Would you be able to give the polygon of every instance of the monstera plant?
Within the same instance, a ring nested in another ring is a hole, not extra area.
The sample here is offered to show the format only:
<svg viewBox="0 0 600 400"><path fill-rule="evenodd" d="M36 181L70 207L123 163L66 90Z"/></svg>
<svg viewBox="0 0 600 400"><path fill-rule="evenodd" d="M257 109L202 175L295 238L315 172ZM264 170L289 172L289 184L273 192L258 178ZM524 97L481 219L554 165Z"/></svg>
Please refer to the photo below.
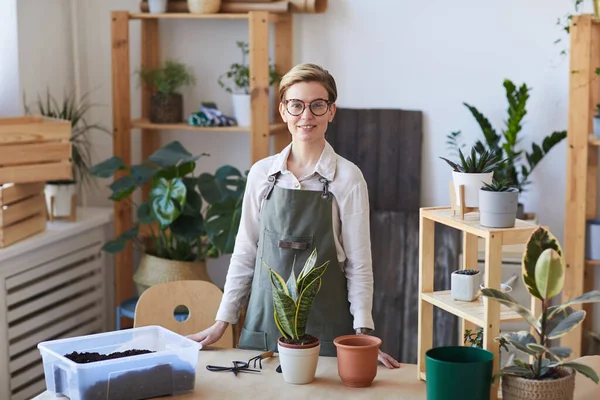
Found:
<svg viewBox="0 0 600 400"><path fill-rule="evenodd" d="M309 314L315 298L321 287L321 278L328 266L329 260L316 268L318 252L315 248L308 258L303 268L296 278L292 265L292 271L287 281L276 272L263 262L270 274L274 309L274 320L282 336L278 340L278 348L282 371L286 382L297 384L308 383L314 379L320 348L320 339L306 333L306 328Z"/></svg>
<svg viewBox="0 0 600 400"><path fill-rule="evenodd" d="M95 176L102 178L110 178L118 171L122 171L119 178L110 184L112 201L131 201L137 209L137 221L132 228L106 244L103 249L110 253L117 253L123 250L129 240L144 253L171 260L184 261L201 261L209 257L217 257L221 254L232 253L240 219L242 199L247 178L232 166L224 166L218 169L214 175L207 173L194 176L196 161L207 154L193 155L184 148L177 140L159 149L141 164L126 166L121 158L114 156L92 167L90 171ZM135 204L132 199L134 192L145 184L150 184L149 198L140 204ZM147 236L151 238L150 242L142 240Z"/></svg>
<svg viewBox="0 0 600 400"><path fill-rule="evenodd" d="M573 350L569 348L552 344L551 340L560 338L574 329L585 319L586 311L573 309L573 305L584 303L600 302L600 291L591 291L562 303L551 305L550 300L562 292L565 276L565 266L562 249L557 239L545 228L540 226L530 235L522 261L522 276L524 283L530 294L541 301L541 311L539 315L535 315L508 294L496 289L486 288L481 290L483 296L499 302L521 315L531 326L535 335L527 331L501 333L498 342L507 350L509 344L524 354L533 358L533 362L517 359L501 370L503 398L511 399L548 398L546 393L563 393L564 398L572 398L574 387L574 375L576 371L598 383L599 379L597 373L587 365L568 360ZM537 384L529 384L533 380Z"/></svg>

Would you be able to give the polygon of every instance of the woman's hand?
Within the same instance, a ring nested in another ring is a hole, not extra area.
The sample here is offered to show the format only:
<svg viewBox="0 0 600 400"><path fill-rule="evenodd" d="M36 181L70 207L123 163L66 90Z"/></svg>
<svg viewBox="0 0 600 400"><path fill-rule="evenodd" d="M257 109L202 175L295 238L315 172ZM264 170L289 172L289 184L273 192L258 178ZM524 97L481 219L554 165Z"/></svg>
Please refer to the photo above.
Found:
<svg viewBox="0 0 600 400"><path fill-rule="evenodd" d="M400 368L401 364L392 357L386 353L385 353L380 350L379 351L378 360L385 366L390 369L399 368Z"/></svg>
<svg viewBox="0 0 600 400"><path fill-rule="evenodd" d="M218 321L210 327L204 330L194 334L188 335L186 337L201 343L203 347L207 346L218 341L223 335L229 324L229 323L222 321Z"/></svg>

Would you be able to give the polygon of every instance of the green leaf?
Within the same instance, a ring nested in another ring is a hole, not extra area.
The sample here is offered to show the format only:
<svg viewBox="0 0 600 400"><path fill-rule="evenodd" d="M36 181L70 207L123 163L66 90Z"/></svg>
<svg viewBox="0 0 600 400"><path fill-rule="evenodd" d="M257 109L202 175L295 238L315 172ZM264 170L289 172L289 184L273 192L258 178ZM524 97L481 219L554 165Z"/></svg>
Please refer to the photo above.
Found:
<svg viewBox="0 0 600 400"><path fill-rule="evenodd" d="M538 259L544 250L549 249L554 249L562 258L563 252L559 242L546 228L540 226L533 232L528 240L522 261L522 272L523 280L527 288L531 295L543 301L543 297L538 290L536 282L536 265Z"/></svg>
<svg viewBox="0 0 600 400"><path fill-rule="evenodd" d="M148 224L153 222L157 219L155 219L153 214L148 200L147 200L141 204L138 208L137 213L137 217L140 224Z"/></svg>
<svg viewBox="0 0 600 400"><path fill-rule="evenodd" d="M140 165L135 165L131 167L131 174L134 178L137 184L137 185L141 185L145 183L152 178L156 174L158 170L154 167L148 164L138 164Z"/></svg>
<svg viewBox="0 0 600 400"><path fill-rule="evenodd" d="M295 317L295 325L297 338L298 337L304 336L310 311L315 298L321 287L322 279L320 274L318 277L309 282L300 294Z"/></svg>
<svg viewBox="0 0 600 400"><path fill-rule="evenodd" d="M572 352L571 348L565 347L560 346L550 347L549 351L556 356L559 360L561 359L565 359L569 358Z"/></svg>
<svg viewBox="0 0 600 400"><path fill-rule="evenodd" d="M498 149L499 143L501 137L496 133L488 119L482 114L473 106L466 103L463 103L469 110L479 125L483 133L487 143L488 147L492 150Z"/></svg>
<svg viewBox="0 0 600 400"><path fill-rule="evenodd" d="M241 199L244 193L246 180L236 168L227 165L218 169L214 176L208 173L201 174L198 179L198 185L200 192L204 198L209 204L213 204L224 201L227 199Z"/></svg>
<svg viewBox="0 0 600 400"><path fill-rule="evenodd" d="M536 286L540 294L544 299L548 300L559 294L562 291L564 283L564 273L565 267L563 263L563 258L553 249L550 248L543 251L536 263L535 270L535 276Z"/></svg>
<svg viewBox="0 0 600 400"><path fill-rule="evenodd" d="M101 178L109 178L113 176L117 171L122 170L126 170L127 168L122 159L118 156L114 156L94 166L90 167L89 171L91 175Z"/></svg>
<svg viewBox="0 0 600 400"><path fill-rule="evenodd" d="M290 295L285 281L277 272L273 270L263 261L263 266L268 270L270 274L270 278L273 289L274 290L281 291L285 293L286 295Z"/></svg>
<svg viewBox="0 0 600 400"><path fill-rule="evenodd" d="M498 374L498 376L503 376L508 375L521 377L529 379L533 379L535 375L531 368L525 368L520 366L512 365L513 366L504 367Z"/></svg>
<svg viewBox="0 0 600 400"><path fill-rule="evenodd" d="M186 195L186 187L182 180L178 178L168 181L164 178L160 178L155 180L152 186L149 197L152 205L152 209L161 227L166 227L178 218L185 205Z"/></svg>
<svg viewBox="0 0 600 400"><path fill-rule="evenodd" d="M115 181L109 186L112 191L110 198L111 200L118 201L122 200L126 198L133 193L138 186L134 178L130 175L125 175Z"/></svg>
<svg viewBox="0 0 600 400"><path fill-rule="evenodd" d="M590 366L575 362L563 362L559 363L550 364L550 367L562 367L571 368L576 371L580 373L590 379L595 383L598 384L600 380L597 373Z"/></svg>
<svg viewBox="0 0 600 400"><path fill-rule="evenodd" d="M194 161L206 154L204 153L195 157L183 147L179 141L174 141L154 152L147 160L163 168L172 167L182 163Z"/></svg>
<svg viewBox="0 0 600 400"><path fill-rule="evenodd" d="M211 242L222 252L227 254L232 253L235 243L235 239L238 233L241 216L241 203L233 199L227 199L221 202L215 203L209 207L206 214L206 229Z"/></svg>
<svg viewBox="0 0 600 400"><path fill-rule="evenodd" d="M485 288L481 289L482 295L488 297L497 301L506 306L520 315L539 333L540 331L540 326L534 318L530 311L524 307L520 304L508 294L496 289Z"/></svg>
<svg viewBox="0 0 600 400"><path fill-rule="evenodd" d="M274 311L274 320L276 325L278 329L281 333L283 337L287 339L290 338L290 334L283 329L279 320L279 318L276 311Z"/></svg>
<svg viewBox="0 0 600 400"><path fill-rule="evenodd" d="M519 350L527 354L532 355L538 355L538 350L530 349L528 345L532 344L536 344L536 339L527 331L521 331L517 332L511 332L500 334L505 339L512 345Z"/></svg>
<svg viewBox="0 0 600 400"><path fill-rule="evenodd" d="M274 309L278 316L279 323L282 329L291 337L298 339L298 335L295 335L294 322L296 311L296 304L292 298L285 292L274 288L272 292Z"/></svg>
<svg viewBox="0 0 600 400"><path fill-rule="evenodd" d="M547 330L549 332L547 335L548 339L554 339L562 336L566 334L572 330L580 324L584 319L587 313L583 310L577 310L579 311L574 311L569 315L561 320L551 331Z"/></svg>
<svg viewBox="0 0 600 400"><path fill-rule="evenodd" d="M549 310L549 317L551 317L558 312L572 305L578 304L589 303L600 303L600 290L593 290L582 295L574 299L570 300L565 303L553 307L551 312Z"/></svg>
<svg viewBox="0 0 600 400"><path fill-rule="evenodd" d="M317 253L317 249L315 247L305 262L303 268L300 272L298 276L298 280L299 284L305 277L314 267L316 263L318 255Z"/></svg>
<svg viewBox="0 0 600 400"><path fill-rule="evenodd" d="M102 250L112 254L118 253L125 249L127 242L127 240L122 238L122 237L117 238L117 239L110 241L107 242L103 245Z"/></svg>
<svg viewBox="0 0 600 400"><path fill-rule="evenodd" d="M328 259L327 261L320 266L316 268L312 268L305 277L304 276L299 286L299 291L303 291L306 286L306 284L313 281L314 279L319 278L324 274L330 262Z"/></svg>
<svg viewBox="0 0 600 400"><path fill-rule="evenodd" d="M203 218L201 214L197 215L198 216L181 215L170 225L170 229L174 235L185 240L192 240L197 238L206 234L204 227L204 222Z"/></svg>
<svg viewBox="0 0 600 400"><path fill-rule="evenodd" d="M292 270L289 278L286 284L290 296L296 303L298 300L298 290L297 283L294 271L294 269L292 266Z"/></svg>
<svg viewBox="0 0 600 400"><path fill-rule="evenodd" d="M186 202L184 208L183 214L185 215L196 216L202 214L202 209L203 203L202 199L200 195L196 190L196 183L195 179L191 178L183 178L183 181L186 187Z"/></svg>

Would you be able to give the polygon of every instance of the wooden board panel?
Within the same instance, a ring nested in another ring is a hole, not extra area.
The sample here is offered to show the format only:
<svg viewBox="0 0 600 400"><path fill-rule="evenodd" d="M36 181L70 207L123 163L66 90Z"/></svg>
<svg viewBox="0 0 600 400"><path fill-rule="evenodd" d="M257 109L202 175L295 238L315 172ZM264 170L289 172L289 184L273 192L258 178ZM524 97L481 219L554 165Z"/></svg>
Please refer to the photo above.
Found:
<svg viewBox="0 0 600 400"><path fill-rule="evenodd" d="M4 146L0 146L0 166L34 164L56 161L69 160L71 155L72 146L70 142L51 142L47 143L42 143L24 144Z"/></svg>
<svg viewBox="0 0 600 400"><path fill-rule="evenodd" d="M11 166L3 168L0 168L0 184L9 183L21 183L40 182L58 180L71 180L73 176L72 173L72 166L70 162L53 162L55 163L36 164L16 166Z"/></svg>
<svg viewBox="0 0 600 400"><path fill-rule="evenodd" d="M404 363L416 363L417 353L418 285L419 212L390 212L372 211L371 216L371 242L373 257L374 283L375 289L373 311L375 326L375 334L383 340L382 350ZM435 230L435 264L434 287L438 290L450 289L450 272L458 268L460 245L460 232L437 224ZM457 318L440 310L434 310L434 326L438 327L433 333L433 345L455 344L457 340L458 324Z"/></svg>
<svg viewBox="0 0 600 400"><path fill-rule="evenodd" d="M293 18L291 14L281 16L279 23L275 24L274 45L275 69L282 75L288 72L293 66ZM274 88L274 105L273 109L275 114L275 121L280 123L285 126L283 134L274 136L274 151L277 153L282 151L291 141L291 137L286 124L283 124L279 110L280 99L279 96L279 88L277 84Z"/></svg>
<svg viewBox="0 0 600 400"><path fill-rule="evenodd" d="M12 226L0 229L0 248L5 247L40 232L44 231L46 228L46 214L41 213Z"/></svg>
<svg viewBox="0 0 600 400"><path fill-rule="evenodd" d="M71 137L71 124L69 121L35 116L25 116L27 117L12 118L6 119L0 126L0 145L32 143L48 141L68 141Z"/></svg>
<svg viewBox="0 0 600 400"><path fill-rule="evenodd" d="M8 184L0 186L0 206L8 205L10 204L26 198L43 192L45 187L45 182L32 182L34 183L18 184Z"/></svg>
<svg viewBox="0 0 600 400"><path fill-rule="evenodd" d="M422 113L418 111L383 109L352 109L338 108L335 118L329 126L326 137L339 155L355 163L361 170L367 182L372 210L383 211L417 211L420 204L420 184L422 133Z"/></svg>
<svg viewBox="0 0 600 400"><path fill-rule="evenodd" d="M4 229L9 226L36 214L44 214L46 210L46 202L44 194L39 194L8 206L3 206L0 210L0 229Z"/></svg>

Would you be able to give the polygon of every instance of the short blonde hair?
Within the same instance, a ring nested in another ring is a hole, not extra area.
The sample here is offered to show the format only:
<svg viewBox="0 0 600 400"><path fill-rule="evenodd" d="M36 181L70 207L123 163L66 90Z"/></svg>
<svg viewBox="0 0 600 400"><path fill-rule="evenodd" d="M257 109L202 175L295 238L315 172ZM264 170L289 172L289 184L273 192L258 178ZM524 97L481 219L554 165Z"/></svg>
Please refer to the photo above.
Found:
<svg viewBox="0 0 600 400"><path fill-rule="evenodd" d="M284 75L281 80L279 86L279 91L280 101L284 101L286 91L292 86L297 83L304 82L317 82L323 85L328 93L328 100L331 102L335 102L337 98L337 89L335 81L332 75L322 67L316 64L308 63L295 65L291 70Z"/></svg>

